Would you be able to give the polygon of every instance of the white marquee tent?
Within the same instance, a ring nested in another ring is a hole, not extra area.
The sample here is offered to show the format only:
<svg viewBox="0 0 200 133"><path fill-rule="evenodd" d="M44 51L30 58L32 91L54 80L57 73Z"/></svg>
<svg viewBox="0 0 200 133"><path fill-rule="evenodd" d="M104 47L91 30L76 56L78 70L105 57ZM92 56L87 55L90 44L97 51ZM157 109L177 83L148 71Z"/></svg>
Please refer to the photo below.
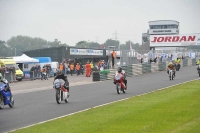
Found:
<svg viewBox="0 0 200 133"><path fill-rule="evenodd" d="M40 61L37 59L32 58L24 54L20 56L13 57L17 64L18 63L36 63Z"/></svg>

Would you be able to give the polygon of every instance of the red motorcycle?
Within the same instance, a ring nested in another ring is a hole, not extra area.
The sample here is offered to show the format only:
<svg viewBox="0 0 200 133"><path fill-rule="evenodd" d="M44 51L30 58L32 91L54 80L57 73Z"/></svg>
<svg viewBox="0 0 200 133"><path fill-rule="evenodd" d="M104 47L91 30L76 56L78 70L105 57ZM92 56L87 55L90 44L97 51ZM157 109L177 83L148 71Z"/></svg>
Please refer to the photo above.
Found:
<svg viewBox="0 0 200 133"><path fill-rule="evenodd" d="M126 87L124 83L124 75L120 73L119 73L115 75L115 79L114 80L116 84L116 89L118 94L122 93L121 92L125 93Z"/></svg>

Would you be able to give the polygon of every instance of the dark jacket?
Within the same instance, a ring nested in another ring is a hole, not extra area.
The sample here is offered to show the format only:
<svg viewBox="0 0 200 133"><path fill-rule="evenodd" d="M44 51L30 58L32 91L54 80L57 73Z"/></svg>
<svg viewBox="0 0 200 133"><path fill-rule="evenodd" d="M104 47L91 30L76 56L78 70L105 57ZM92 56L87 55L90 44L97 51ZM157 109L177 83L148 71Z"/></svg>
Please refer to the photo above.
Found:
<svg viewBox="0 0 200 133"><path fill-rule="evenodd" d="M64 80L66 85L69 86L69 83L66 75L65 77L64 74L60 74L62 75L56 75L55 79L53 80L59 79L63 79Z"/></svg>

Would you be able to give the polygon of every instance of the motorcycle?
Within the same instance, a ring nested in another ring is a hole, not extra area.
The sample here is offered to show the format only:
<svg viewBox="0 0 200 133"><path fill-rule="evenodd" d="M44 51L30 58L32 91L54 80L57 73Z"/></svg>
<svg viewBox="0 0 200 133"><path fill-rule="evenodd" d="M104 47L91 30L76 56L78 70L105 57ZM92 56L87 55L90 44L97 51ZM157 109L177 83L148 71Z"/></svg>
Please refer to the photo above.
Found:
<svg viewBox="0 0 200 133"><path fill-rule="evenodd" d="M5 78L4 80L5 83L2 83L4 82L0 82L0 109L3 109L4 107L4 105L9 105L9 106L11 109L14 105L14 99L10 89L8 91L7 89L8 85L7 85L9 83L8 82ZM6 83L7 83L7 84L4 84Z"/></svg>
<svg viewBox="0 0 200 133"><path fill-rule="evenodd" d="M69 97L67 89L64 88L65 82L63 79L56 79L53 84L54 84L54 85L53 89L54 87L56 91L56 100L59 105L61 102L62 101L66 101L64 102L68 103L69 99L68 100Z"/></svg>
<svg viewBox="0 0 200 133"><path fill-rule="evenodd" d="M42 72L41 80L46 79L44 80L48 80L48 77L46 72Z"/></svg>
<svg viewBox="0 0 200 133"><path fill-rule="evenodd" d="M118 73L119 74L115 75L116 89L118 94L122 93L121 92L125 93L125 88L122 87L123 81L122 77L123 79L123 75Z"/></svg>
<svg viewBox="0 0 200 133"><path fill-rule="evenodd" d="M174 79L174 74L172 70L170 68L169 73L169 79L172 80Z"/></svg>

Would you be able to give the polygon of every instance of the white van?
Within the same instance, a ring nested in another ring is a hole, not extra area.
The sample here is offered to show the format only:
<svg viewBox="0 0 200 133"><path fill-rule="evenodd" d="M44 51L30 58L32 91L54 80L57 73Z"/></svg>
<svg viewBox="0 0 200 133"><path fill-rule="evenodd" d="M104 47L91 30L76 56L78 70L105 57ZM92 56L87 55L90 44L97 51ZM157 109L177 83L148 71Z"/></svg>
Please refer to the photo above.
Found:
<svg viewBox="0 0 200 133"><path fill-rule="evenodd" d="M59 63L57 62L51 62L51 67L54 74L54 76L59 66Z"/></svg>

